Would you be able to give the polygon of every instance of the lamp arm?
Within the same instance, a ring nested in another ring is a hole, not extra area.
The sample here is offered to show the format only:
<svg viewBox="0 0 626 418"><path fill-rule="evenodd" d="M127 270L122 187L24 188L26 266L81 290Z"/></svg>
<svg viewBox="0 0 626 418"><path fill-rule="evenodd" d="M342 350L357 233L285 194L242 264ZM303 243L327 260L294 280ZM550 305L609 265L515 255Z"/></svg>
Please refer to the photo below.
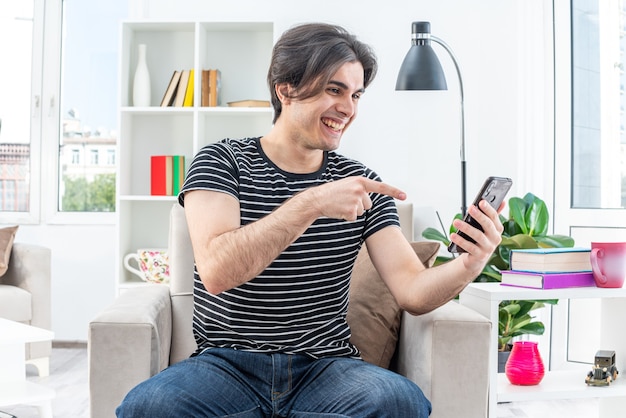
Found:
<svg viewBox="0 0 626 418"><path fill-rule="evenodd" d="M457 59L449 46L444 41L437 37L431 35L429 39L439 44L448 52L454 64L458 77L460 92L461 131L460 151L461 169L461 185L462 199L461 210L463 217L466 213L467 208L466 191L466 169L465 146L465 126L464 103L464 95L463 82L459 65Z"/></svg>

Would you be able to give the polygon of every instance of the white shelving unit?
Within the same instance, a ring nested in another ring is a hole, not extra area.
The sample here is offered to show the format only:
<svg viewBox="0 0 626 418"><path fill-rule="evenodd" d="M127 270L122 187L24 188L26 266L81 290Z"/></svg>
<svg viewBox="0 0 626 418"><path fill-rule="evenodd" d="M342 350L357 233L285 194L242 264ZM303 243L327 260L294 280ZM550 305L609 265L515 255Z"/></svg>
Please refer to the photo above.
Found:
<svg viewBox="0 0 626 418"><path fill-rule="evenodd" d="M122 262L124 255L142 248L167 248L170 208L177 198L173 196L150 196L150 155L185 155L187 168L196 153L204 146L228 137L234 138L264 135L271 127L273 112L272 108L228 108L226 102L248 99L270 100L266 77L274 41L274 28L272 22L128 21L122 23L121 32L119 134L117 158L117 235L116 286L118 293L126 288L145 284L140 279L125 270ZM194 107L159 107L173 71L192 68L194 72ZM132 82L137 62L138 44L147 44L147 60L151 81L151 105L147 107L132 107ZM201 70L215 68L221 70L221 91L222 107L201 107Z"/></svg>
<svg viewBox="0 0 626 418"><path fill-rule="evenodd" d="M584 381L588 368L562 371L547 371L541 383L535 386L517 386L510 384L504 373L498 373L497 368L498 307L501 301L506 300L576 299L595 298L613 302L603 308L603 314L608 311L616 322L623 321L623 315L626 310L626 289L605 289L593 287L542 290L503 286L498 283L472 283L460 294L460 303L467 306L489 318L492 322L490 360L489 417L496 417L496 406L498 402L553 400L558 399L603 398L619 399L620 403L626 402L626 380L621 369L625 365L619 361L625 357L626 345L622 338L603 337L600 344L610 344L618 356L616 363L622 375L608 387L588 387ZM601 416L605 416L604 411L601 404ZM603 334L607 334L607 330L603 328Z"/></svg>

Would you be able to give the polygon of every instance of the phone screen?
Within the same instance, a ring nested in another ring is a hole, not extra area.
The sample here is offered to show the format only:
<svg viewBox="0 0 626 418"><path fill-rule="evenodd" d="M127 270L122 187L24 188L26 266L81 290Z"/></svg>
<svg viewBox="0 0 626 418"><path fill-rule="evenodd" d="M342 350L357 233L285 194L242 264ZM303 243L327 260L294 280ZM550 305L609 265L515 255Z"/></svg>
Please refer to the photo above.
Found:
<svg viewBox="0 0 626 418"><path fill-rule="evenodd" d="M495 209L498 209L506 196L512 185L512 181L510 178L490 176L486 179L472 204L477 207L480 201L484 199ZM476 228L482 231L481 225L467 213L464 218L464 221ZM448 246L448 251L452 253L461 253L467 251L453 243ZM475 241L464 233L459 230L458 234L467 240L474 243Z"/></svg>

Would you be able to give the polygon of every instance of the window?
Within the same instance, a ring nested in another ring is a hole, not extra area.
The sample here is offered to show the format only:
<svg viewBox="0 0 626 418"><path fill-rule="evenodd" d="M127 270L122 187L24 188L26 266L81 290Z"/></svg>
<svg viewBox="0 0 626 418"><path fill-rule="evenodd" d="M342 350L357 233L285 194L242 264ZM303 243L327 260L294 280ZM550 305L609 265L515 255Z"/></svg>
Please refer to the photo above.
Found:
<svg viewBox="0 0 626 418"><path fill-rule="evenodd" d="M61 101L60 106L61 132L59 142L59 163L58 210L66 212L109 212L115 210L115 157L117 138L117 81L118 67L119 21L128 15L128 0L111 1L107 0L82 1L63 0L63 19ZM107 164L100 164L100 151L106 156Z"/></svg>
<svg viewBox="0 0 626 418"><path fill-rule="evenodd" d="M11 57L10 64L0 65L0 181L0 206L4 221L28 224L47 222L113 222L113 216L78 214L66 216L60 212L113 212L115 208L115 162L116 132L119 21L127 16L128 0L105 1L49 0L7 0L0 3L0 51L4 57ZM104 157L113 164L102 164ZM91 150L97 150L98 156L91 155Z"/></svg>
<svg viewBox="0 0 626 418"><path fill-rule="evenodd" d="M116 161L115 157L116 155L115 150L107 149L107 160L106 164L111 166L115 166L115 161Z"/></svg>
<svg viewBox="0 0 626 418"><path fill-rule="evenodd" d="M0 67L0 125L0 209L4 212L30 212L30 196L33 192L31 179L35 173L31 169L31 157L31 95L31 70L33 66L33 48L36 43L33 37L34 1L20 0L0 2L0 52L5 59Z"/></svg>
<svg viewBox="0 0 626 418"><path fill-rule="evenodd" d="M626 137L624 131L626 124L626 96L624 91L626 60L624 54L626 47L625 2L621 0L612 1L598 0L571 0L572 68L572 208L626 208Z"/></svg>
<svg viewBox="0 0 626 418"><path fill-rule="evenodd" d="M90 164L93 165L98 165L98 151L97 149L93 149L89 151L91 155L90 160Z"/></svg>

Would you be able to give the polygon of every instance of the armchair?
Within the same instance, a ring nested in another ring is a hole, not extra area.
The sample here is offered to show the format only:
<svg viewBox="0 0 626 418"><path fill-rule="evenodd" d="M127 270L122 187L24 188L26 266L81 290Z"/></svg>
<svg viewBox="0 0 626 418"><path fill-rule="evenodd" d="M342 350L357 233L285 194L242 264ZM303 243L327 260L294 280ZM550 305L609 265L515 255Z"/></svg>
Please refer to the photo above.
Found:
<svg viewBox="0 0 626 418"><path fill-rule="evenodd" d="M0 279L0 317L45 329L51 329L51 249L41 246L23 243L13 243L7 272ZM26 363L36 366L40 376L49 376L49 360L51 353L51 341L30 343L26 345Z"/></svg>
<svg viewBox="0 0 626 418"><path fill-rule="evenodd" d="M125 291L113 303L90 322L88 347L89 353L89 375L90 409L92 418L113 417L115 409L130 389L168 366L188 357L196 348L191 326L193 307L193 255L183 208L174 203L170 217L169 245L170 269L170 286L154 284ZM485 317L453 301L426 315L414 316L401 312L400 332L391 368L416 382L433 404L432 417L487 417L489 343L491 324ZM408 238L412 235L413 215L412 205L402 205L399 209L403 231ZM357 273L365 269L354 267L353 284Z"/></svg>

